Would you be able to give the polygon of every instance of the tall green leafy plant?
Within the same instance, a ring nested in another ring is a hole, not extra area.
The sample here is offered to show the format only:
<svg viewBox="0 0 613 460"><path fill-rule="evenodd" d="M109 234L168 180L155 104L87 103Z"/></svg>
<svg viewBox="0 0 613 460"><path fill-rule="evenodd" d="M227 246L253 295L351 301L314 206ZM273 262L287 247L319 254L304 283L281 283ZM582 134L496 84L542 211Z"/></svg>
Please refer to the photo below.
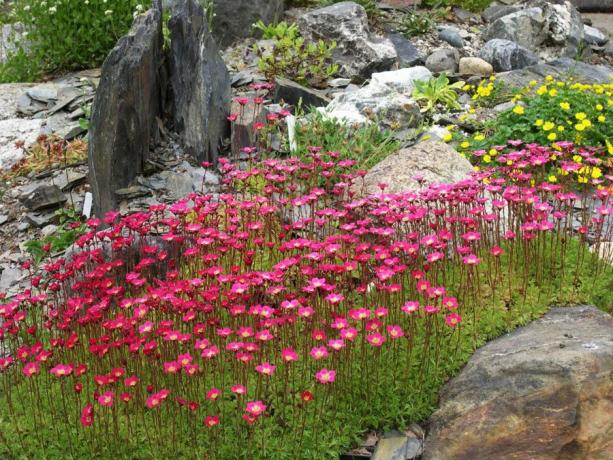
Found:
<svg viewBox="0 0 613 460"><path fill-rule="evenodd" d="M136 15L146 10L150 4L150 0L86 0L82 1L62 0L17 0L14 5L14 13L15 20L23 23L27 33L28 48L27 53L30 64L28 71L32 75L32 66L38 67L39 72L47 73L99 66L119 38L128 31ZM5 64L2 79L28 79L24 69L20 72L15 72L15 66L22 64L23 59ZM24 55L25 49L16 54L16 59Z"/></svg>

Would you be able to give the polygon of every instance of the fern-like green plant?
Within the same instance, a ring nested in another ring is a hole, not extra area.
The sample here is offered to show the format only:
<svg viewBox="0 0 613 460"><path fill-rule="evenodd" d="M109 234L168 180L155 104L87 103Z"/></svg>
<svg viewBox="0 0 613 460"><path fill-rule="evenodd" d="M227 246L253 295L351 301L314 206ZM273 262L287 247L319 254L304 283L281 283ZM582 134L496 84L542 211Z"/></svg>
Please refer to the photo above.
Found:
<svg viewBox="0 0 613 460"><path fill-rule="evenodd" d="M464 81L460 81L450 84L446 74L442 73L439 77L430 79L426 81L415 81L415 86L412 93L413 97L416 101L425 101L425 105L421 109L422 113L433 111L438 103L442 103L447 109L459 109L460 105L457 100L458 98L457 89L461 89L464 85Z"/></svg>
<svg viewBox="0 0 613 460"><path fill-rule="evenodd" d="M252 25L256 29L261 31L264 39L274 39L278 40L287 39L293 40L297 38L299 34L299 30L297 25L293 23L289 25L287 22L283 21L276 24L271 24L267 25L261 20Z"/></svg>

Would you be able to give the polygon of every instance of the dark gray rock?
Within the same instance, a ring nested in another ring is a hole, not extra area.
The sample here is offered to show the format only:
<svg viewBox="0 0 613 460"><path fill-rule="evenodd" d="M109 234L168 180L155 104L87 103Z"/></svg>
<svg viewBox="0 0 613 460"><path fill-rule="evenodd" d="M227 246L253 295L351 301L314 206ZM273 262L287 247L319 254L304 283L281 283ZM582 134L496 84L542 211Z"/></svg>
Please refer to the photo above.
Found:
<svg viewBox="0 0 613 460"><path fill-rule="evenodd" d="M484 60L492 65L496 72L525 68L524 67L538 63L538 59L536 55L529 50L512 41L501 39L492 39L487 42L480 51L479 56Z"/></svg>
<svg viewBox="0 0 613 460"><path fill-rule="evenodd" d="M437 73L439 72L456 73L458 69L459 54L457 50L448 48L440 48L431 53L426 60L425 66L431 71Z"/></svg>
<svg viewBox="0 0 613 460"><path fill-rule="evenodd" d="M609 41L608 37L596 28L584 24L584 37L587 44L599 46L603 46Z"/></svg>
<svg viewBox="0 0 613 460"><path fill-rule="evenodd" d="M464 41L457 30L452 28L446 27L442 27L439 31L438 35L440 39L446 42L452 46L456 48L464 48Z"/></svg>
<svg viewBox="0 0 613 460"><path fill-rule="evenodd" d="M547 38L544 15L541 8L533 7L514 12L503 16L491 23L489 27L484 31L483 36L484 41L495 39L509 40L531 50L537 49Z"/></svg>
<svg viewBox="0 0 613 460"><path fill-rule="evenodd" d="M611 422L611 373L613 369L613 317L595 307L580 306L574 307L554 308L542 318L487 344L476 351L462 371L441 390L439 408L431 417L423 455L424 460L452 459L457 460L494 459L610 459L613 426Z"/></svg>
<svg viewBox="0 0 613 460"><path fill-rule="evenodd" d="M97 215L102 215L115 207L117 202L114 192L128 185L144 168L144 163L148 156L150 142L158 137L157 117L161 112L161 77L160 68L163 50L162 15L159 9L153 8L136 18L129 33L120 39L103 64L101 80L93 104L89 135L89 153L88 157L90 178L94 200L94 210Z"/></svg>
<svg viewBox="0 0 613 460"><path fill-rule="evenodd" d="M509 14L514 13L520 10L520 7L515 5L508 5L492 4L483 11L481 15L485 22L491 22L495 21L500 18Z"/></svg>
<svg viewBox="0 0 613 460"><path fill-rule="evenodd" d="M115 191L116 197L121 200L131 200L142 197L151 195L151 190L146 187L138 185L133 185L133 186L122 188Z"/></svg>
<svg viewBox="0 0 613 460"><path fill-rule="evenodd" d="M601 83L609 83L613 72L609 67L602 65L593 65L567 58L561 58L544 64L539 64L526 67L526 68L498 74L497 78L512 86L519 87L524 87L532 80L543 81L548 74L557 79L572 77L575 81L588 84Z"/></svg>
<svg viewBox="0 0 613 460"><path fill-rule="evenodd" d="M302 100L303 107L310 107L308 106L321 107L326 106L330 103L330 99L326 96L324 92L318 90L307 88L293 81L283 78L275 78L275 89L273 97L273 102L278 102L282 100L286 103L295 106Z"/></svg>
<svg viewBox="0 0 613 460"><path fill-rule="evenodd" d="M284 9L284 0L214 0L213 10L215 14L213 21L213 34L217 43L222 47L225 47L240 39L248 37L254 34L253 24L260 20L267 24L279 22L282 18Z"/></svg>
<svg viewBox="0 0 613 460"><path fill-rule="evenodd" d="M229 125L226 118L229 113L231 94L231 82L229 74L213 38L209 31L203 9L196 0L181 0L174 5L169 23L172 43L170 89L174 106L172 115L175 131L180 134L186 152L200 161L216 161L220 144L229 133Z"/></svg>
<svg viewBox="0 0 613 460"><path fill-rule="evenodd" d="M576 57L579 51L581 44L584 39L584 35L583 22L580 14L576 8L568 1L557 3L550 3L543 0L537 0L542 7L544 20L546 25L547 38L546 45L560 48L561 50L558 55L570 57Z"/></svg>
<svg viewBox="0 0 613 460"><path fill-rule="evenodd" d="M57 209L67 201L66 197L58 187L54 185L42 185L35 188L32 192L20 197L20 200L27 209L31 211L37 211L45 209Z"/></svg>
<svg viewBox="0 0 613 460"><path fill-rule="evenodd" d="M613 0L573 0L573 4L577 7L579 11L584 12L592 12L609 13L613 13Z"/></svg>
<svg viewBox="0 0 613 460"><path fill-rule="evenodd" d="M392 42L388 38L371 37L366 12L363 7L353 2L340 2L327 7L310 11L299 17L298 22L302 36L309 41L315 41L322 40L327 43L335 41L337 46L333 53L333 60L340 65L339 76L346 77L359 82L366 80L374 73L391 69L397 59L396 51Z"/></svg>
<svg viewBox="0 0 613 460"><path fill-rule="evenodd" d="M407 39L399 33L391 33L386 36L392 42L397 54L398 64L400 68L411 67L418 65L423 64L424 58L416 47Z"/></svg>

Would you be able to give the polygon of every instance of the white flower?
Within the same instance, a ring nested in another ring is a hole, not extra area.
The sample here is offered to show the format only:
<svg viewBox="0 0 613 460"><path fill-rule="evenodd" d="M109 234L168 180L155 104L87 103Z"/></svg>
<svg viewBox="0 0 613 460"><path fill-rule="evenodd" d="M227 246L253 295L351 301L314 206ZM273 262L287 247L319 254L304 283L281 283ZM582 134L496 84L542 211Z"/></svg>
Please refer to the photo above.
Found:
<svg viewBox="0 0 613 460"><path fill-rule="evenodd" d="M105 16L109 16L113 14L113 10L106 10L104 13Z"/></svg>
<svg viewBox="0 0 613 460"><path fill-rule="evenodd" d="M53 14L57 12L57 7L55 6L53 6L48 9L48 10L50 14Z"/></svg>
<svg viewBox="0 0 613 460"><path fill-rule="evenodd" d="M31 7L29 6L31 5L25 5L23 9L25 11L29 11Z"/></svg>

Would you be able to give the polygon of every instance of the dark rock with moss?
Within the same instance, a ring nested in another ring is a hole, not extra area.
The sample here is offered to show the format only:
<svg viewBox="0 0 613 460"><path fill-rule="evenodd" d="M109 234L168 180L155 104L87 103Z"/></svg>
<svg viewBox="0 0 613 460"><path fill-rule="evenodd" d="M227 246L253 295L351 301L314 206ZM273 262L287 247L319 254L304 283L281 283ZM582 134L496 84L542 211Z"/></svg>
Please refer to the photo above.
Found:
<svg viewBox="0 0 613 460"><path fill-rule="evenodd" d="M160 112L161 98L160 94L161 78L160 67L163 61L162 12L157 8L152 8L144 14L137 17L129 33L120 39L103 64L102 74L96 97L93 104L89 136L89 171L96 214L101 215L114 208L117 202L114 192L127 186L142 171L149 152L150 142L158 136L157 116Z"/></svg>
<svg viewBox="0 0 613 460"><path fill-rule="evenodd" d="M216 161L221 141L229 135L229 124L226 118L229 114L231 97L231 82L229 74L213 38L209 31L205 14L197 0L180 0L173 6L168 26L171 34L170 73L170 90L173 106L171 118L174 130L180 135L185 152L199 160Z"/></svg>

